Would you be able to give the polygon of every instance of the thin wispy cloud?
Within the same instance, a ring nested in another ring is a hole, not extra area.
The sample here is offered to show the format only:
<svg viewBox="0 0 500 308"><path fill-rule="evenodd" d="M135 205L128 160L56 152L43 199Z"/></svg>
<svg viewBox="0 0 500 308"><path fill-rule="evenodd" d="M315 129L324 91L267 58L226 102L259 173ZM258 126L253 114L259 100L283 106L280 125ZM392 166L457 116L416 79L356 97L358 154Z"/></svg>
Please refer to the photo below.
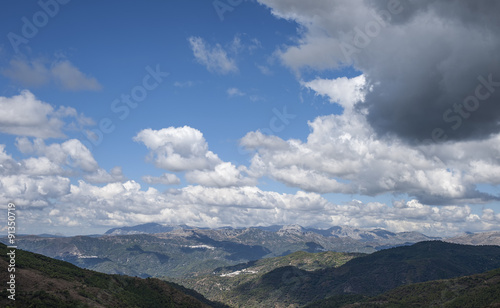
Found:
<svg viewBox="0 0 500 308"><path fill-rule="evenodd" d="M9 62L9 66L1 70L1 73L13 81L27 87L31 86L38 87L51 84L55 84L65 90L74 91L97 91L103 88L96 79L83 73L68 60L56 60L49 63L41 59L30 60L24 59L14 59Z"/></svg>
<svg viewBox="0 0 500 308"><path fill-rule="evenodd" d="M238 68L234 59L230 58L227 53L220 44L216 44L213 46L211 46L207 43L200 37L189 37L188 40L190 44L193 54L197 62L205 66L208 71L223 74L233 73L238 72Z"/></svg>
<svg viewBox="0 0 500 308"><path fill-rule="evenodd" d="M272 70L267 66L263 65L256 65L259 70L263 75L267 75L269 76L273 74Z"/></svg>
<svg viewBox="0 0 500 308"><path fill-rule="evenodd" d="M180 88L188 88L194 86L195 83L192 81L183 81L185 82L176 81L175 83L174 81L174 86Z"/></svg>
<svg viewBox="0 0 500 308"><path fill-rule="evenodd" d="M246 94L237 88L228 88L226 91L227 95L230 97L241 96L245 96Z"/></svg>

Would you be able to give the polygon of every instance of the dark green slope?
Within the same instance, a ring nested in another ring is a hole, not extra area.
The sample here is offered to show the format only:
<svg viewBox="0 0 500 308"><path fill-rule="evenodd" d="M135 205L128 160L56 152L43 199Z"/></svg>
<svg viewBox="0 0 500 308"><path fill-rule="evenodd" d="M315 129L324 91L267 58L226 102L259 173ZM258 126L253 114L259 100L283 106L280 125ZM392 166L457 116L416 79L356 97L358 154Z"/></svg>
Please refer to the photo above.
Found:
<svg viewBox="0 0 500 308"><path fill-rule="evenodd" d="M500 268L486 273L452 279L416 284L400 287L370 301L376 303L382 303L383 306L402 307L420 306L431 307L450 307L463 308L468 307L472 308L487 307L500 307Z"/></svg>
<svg viewBox="0 0 500 308"><path fill-rule="evenodd" d="M344 295L332 297L324 300L318 301L304 307L307 308L323 308L342 307L346 308L355 307L392 307L396 308L417 307L479 308L486 307L500 307L500 268L495 270L480 274L444 280L432 281L402 286L375 297L367 299L363 299L360 297Z"/></svg>
<svg viewBox="0 0 500 308"><path fill-rule="evenodd" d="M9 294L4 287L0 292L0 307L212 307L224 307L220 304L210 302L192 290L187 290L174 284L164 282L157 279L144 279L115 275L109 275L79 268L67 262L56 260L37 254L20 250L16 250L15 258L16 262L16 301L6 298ZM8 260L6 245L0 244L0 258L1 278L2 283L7 283L7 270ZM187 295L184 291L188 292L192 295Z"/></svg>
<svg viewBox="0 0 500 308"><path fill-rule="evenodd" d="M230 291L228 295L245 299L251 299L260 298L268 302L267 297L272 296L275 301L286 304L296 304L303 305L311 301L323 299L332 295L355 294L373 296L387 291L402 285L433 280L444 279L480 273L500 267L500 246L467 246L434 241L432 242L422 242L411 246L399 247L385 250L351 260L339 268L331 268L309 272L290 266L278 268L262 276L257 280L245 283Z"/></svg>
<svg viewBox="0 0 500 308"><path fill-rule="evenodd" d="M364 257L354 259L335 271L325 271L325 275L331 274L335 279L344 282L334 287L335 293L357 293L371 295L381 293L400 285L455 277L480 273L500 267L500 246L474 246L453 244L437 241L421 242L410 246L387 249Z"/></svg>

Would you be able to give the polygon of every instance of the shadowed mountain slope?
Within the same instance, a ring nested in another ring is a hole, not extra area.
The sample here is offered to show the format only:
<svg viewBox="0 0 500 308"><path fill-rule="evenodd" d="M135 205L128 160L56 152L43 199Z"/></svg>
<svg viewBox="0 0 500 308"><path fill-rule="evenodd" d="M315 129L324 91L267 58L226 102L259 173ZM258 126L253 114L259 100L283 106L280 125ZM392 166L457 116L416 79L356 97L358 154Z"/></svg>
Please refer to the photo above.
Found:
<svg viewBox="0 0 500 308"><path fill-rule="evenodd" d="M225 307L221 304L210 302L197 293L179 286L156 279L143 279L132 277L116 275L109 275L79 268L67 262L56 260L37 254L16 249L15 256L16 263L15 278L16 291L15 301L8 299L9 292L4 287L0 293L0 307L7 307L187 307ZM8 250L5 245L0 244L0 267L6 269L9 261ZM7 270L4 270L1 279L3 283L7 282Z"/></svg>

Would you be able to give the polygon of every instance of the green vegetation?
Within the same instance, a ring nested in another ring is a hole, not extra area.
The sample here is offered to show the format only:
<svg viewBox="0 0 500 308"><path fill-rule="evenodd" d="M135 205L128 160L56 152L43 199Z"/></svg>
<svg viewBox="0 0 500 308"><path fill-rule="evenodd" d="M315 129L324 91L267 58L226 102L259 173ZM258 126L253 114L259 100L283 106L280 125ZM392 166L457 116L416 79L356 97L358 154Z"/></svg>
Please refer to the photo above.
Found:
<svg viewBox="0 0 500 308"><path fill-rule="evenodd" d="M111 274L120 274L145 278L150 277L163 276L180 277L189 275L194 272L207 273L217 267L234 264L249 260L245 259L232 261L226 258L231 254L223 250L197 249L188 248L191 246L200 245L198 241L183 237L171 239L166 239L155 236L141 234L137 235L90 237L82 236L67 238L53 238L21 237L18 241L18 247L54 258L66 261L83 268L91 269L100 272Z"/></svg>
<svg viewBox="0 0 500 308"><path fill-rule="evenodd" d="M15 274L16 286L16 302L7 299L8 293L5 288L0 291L0 306L7 307L125 307L223 307L223 305L209 301L190 289L190 295L185 294L183 287L156 279L145 279L116 275L109 275L79 268L67 262L56 260L40 255L16 249L16 270ZM0 244L0 267L6 269L8 264L7 246Z"/></svg>
<svg viewBox="0 0 500 308"><path fill-rule="evenodd" d="M328 251L371 253L382 247L391 247L395 245L406 245L429 237L416 233L393 233L381 230L364 231L345 227L337 227L326 230L311 229L298 226L285 226L274 228L216 229L198 229L187 227L169 227L156 224L147 224L138 226L113 229L109 232L124 235L110 236L42 237L36 236L21 236L16 240L19 248L69 262L80 267L110 274L120 274L145 278L165 276L175 278L186 278L209 274L215 268L229 266L265 258L284 256L297 251L317 252ZM126 234L129 232L165 232L153 234ZM359 239L350 238L346 234L350 234ZM6 237L0 240L6 243Z"/></svg>
<svg viewBox="0 0 500 308"><path fill-rule="evenodd" d="M488 307L496 307L500 306L500 268L495 270L480 274L445 280L440 280L402 286L375 297L369 298L363 298L359 296L342 295L332 297L309 304L304 308L343 307L392 307L396 308L417 307L475 308Z"/></svg>
<svg viewBox="0 0 500 308"><path fill-rule="evenodd" d="M222 306L218 302L235 307L317 307L485 307L499 301L500 270L480 275L470 276L500 267L500 246L472 246L433 241L383 250L368 255L357 253L291 251L298 250L320 251L331 247L322 235L301 233L293 230L279 234L250 228L243 230L191 230L152 235L140 234L117 236L57 238L23 237L18 245L86 267L109 273L163 277L168 283L152 278L144 279L99 273L79 268L66 262L19 250L16 256L17 305L22 308L30 303L36 307L195 307ZM6 246L0 245L0 266L7 266ZM8 293L2 290L0 306L13 305L5 301Z"/></svg>
<svg viewBox="0 0 500 308"><path fill-rule="evenodd" d="M315 301L303 307L304 308L343 308L350 307L350 304L355 304L354 307L360 307L360 305L365 304L362 302L369 298L366 296L355 294L343 294L341 295L335 295L322 300Z"/></svg>
<svg viewBox="0 0 500 308"><path fill-rule="evenodd" d="M279 267L290 266L294 266L300 269L308 271L312 271L330 267L337 267L342 265L356 257L366 255L361 253L346 253L327 251L329 252L311 253L303 251L298 251L285 256L279 257L262 259L241 264L215 269L216 274L227 274L241 269L245 269L258 272L265 273Z"/></svg>
<svg viewBox="0 0 500 308"><path fill-rule="evenodd" d="M110 274L121 274L145 278L165 276L177 278L193 277L211 273L214 268L234 265L264 258L283 256L298 251L318 252L325 251L374 252L382 243L377 242L369 243L347 238L341 238L310 232L275 232L262 230L258 228L241 229L178 229L167 233L151 234L136 234L112 236L39 237L35 236L22 236L17 239L18 246L22 249L69 262L80 267ZM394 235L393 239L397 244L406 239ZM0 239L5 243L6 239Z"/></svg>
<svg viewBox="0 0 500 308"><path fill-rule="evenodd" d="M412 246L398 247L355 258L338 267L319 265L321 269L305 270L313 264L315 259L323 259L320 254L299 253L289 256L289 259L263 260L253 263L243 272L244 266L220 269L213 275L199 277L195 280L184 280L183 284L198 291L210 299L223 302L234 307L273 307L275 302L285 307L296 307L333 296L335 303L345 304L360 300L364 296L375 296L403 285L434 280L450 278L480 273L500 267L500 246L467 246L434 241L418 243ZM249 272L260 265L268 270L256 273ZM237 275L220 277L229 273L232 269L242 271ZM266 267L266 263L278 266L271 270L272 266ZM306 264L301 264L303 260L311 260ZM335 307L333 303L329 301L328 305Z"/></svg>
<svg viewBox="0 0 500 308"><path fill-rule="evenodd" d="M201 293L212 300L220 301L232 306L239 307L264 307L273 306L273 302L280 302L280 299L275 296L269 296L267 287L261 288L259 287L247 289L243 289L240 293L240 287L251 285L262 280L265 275L277 269L291 269L292 274L297 270L301 270L310 272L326 268L333 268L338 267L355 258L364 255L359 253L347 253L331 252L311 253L300 251L281 257L269 258L253 261L232 266L215 269L211 275L205 275L194 278L184 279L166 279L180 283ZM270 283L277 285L283 284L288 285L296 283L290 274L290 281L287 280L287 273L285 275ZM239 290L234 293L233 290Z"/></svg>
<svg viewBox="0 0 500 308"><path fill-rule="evenodd" d="M400 307L420 306L433 307L453 307L462 308L469 307L473 308L478 307L489 307L496 303L500 307L500 268L486 273L446 280L435 281L404 286L390 291L371 300L373 302L384 302L385 306Z"/></svg>

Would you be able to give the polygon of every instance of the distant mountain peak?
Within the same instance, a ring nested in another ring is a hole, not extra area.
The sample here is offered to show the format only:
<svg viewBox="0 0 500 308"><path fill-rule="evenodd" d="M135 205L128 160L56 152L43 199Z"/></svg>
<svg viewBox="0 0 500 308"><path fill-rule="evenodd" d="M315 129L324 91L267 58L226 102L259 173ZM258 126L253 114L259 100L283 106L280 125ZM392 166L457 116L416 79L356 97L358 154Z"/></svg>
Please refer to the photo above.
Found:
<svg viewBox="0 0 500 308"><path fill-rule="evenodd" d="M474 233L468 232L464 233L464 234L449 238L445 239L445 241L453 243L465 244L470 245L500 245L500 231L490 231L488 232Z"/></svg>
<svg viewBox="0 0 500 308"><path fill-rule="evenodd" d="M304 228L301 226L297 224L292 224L294 225L285 225L280 228L277 232L280 235L291 234L295 234L300 235L304 233Z"/></svg>
<svg viewBox="0 0 500 308"><path fill-rule="evenodd" d="M147 234L162 233L169 232L177 228L183 228L179 226L162 225L158 223L150 222L152 223L147 223L134 226L130 226L120 227L110 229L103 234L108 235L118 235L139 234Z"/></svg>

